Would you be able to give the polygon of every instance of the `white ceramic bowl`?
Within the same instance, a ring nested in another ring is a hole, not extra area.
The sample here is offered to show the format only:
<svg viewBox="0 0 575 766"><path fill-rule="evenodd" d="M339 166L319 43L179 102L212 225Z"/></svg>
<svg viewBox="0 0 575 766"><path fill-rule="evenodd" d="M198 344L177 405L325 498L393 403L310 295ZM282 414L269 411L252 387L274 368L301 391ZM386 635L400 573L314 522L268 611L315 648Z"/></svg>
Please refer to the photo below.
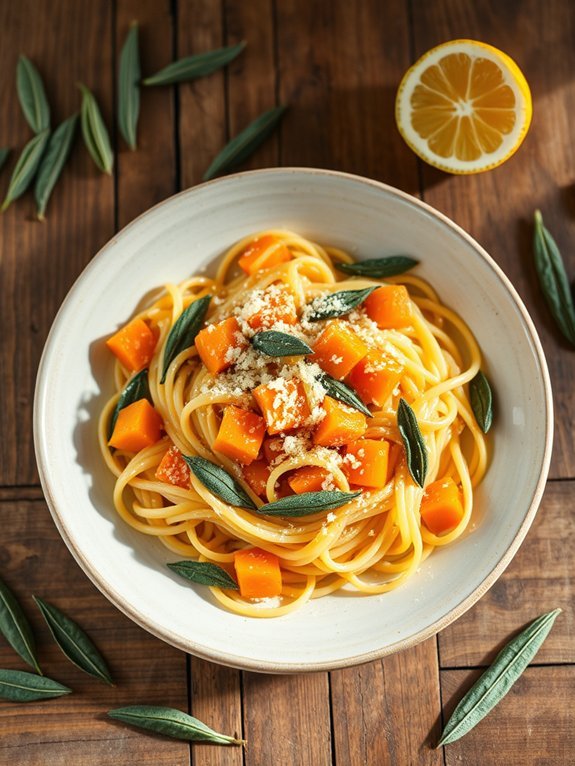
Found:
<svg viewBox="0 0 575 766"><path fill-rule="evenodd" d="M101 591L122 611L150 632L182 650L227 665L269 672L287 672L328 669L369 661L425 640L465 612L495 581L513 557L534 518L548 473L552 436L552 400L546 363L533 324L509 280L474 240L444 216L409 195L371 180L322 170L276 169L234 175L186 191L151 209L117 235L89 264L64 301L47 341L38 376L34 418L36 452L44 492L57 527L78 563ZM112 361L102 340L126 321L147 292L168 281L179 281L209 265L235 241L254 231L283 226L316 240L345 248L362 259L402 252L422 261L416 270L437 288L442 299L464 317L481 345L496 395L492 464L477 494L473 531L451 547L435 551L411 580L397 591L376 597L340 593L311 602L295 614L273 619L244 618L227 612L211 600L208 589L192 587L165 568L165 562L176 560L158 541L133 531L116 516L112 502L113 482L97 449L96 420L102 405L111 393Z"/></svg>

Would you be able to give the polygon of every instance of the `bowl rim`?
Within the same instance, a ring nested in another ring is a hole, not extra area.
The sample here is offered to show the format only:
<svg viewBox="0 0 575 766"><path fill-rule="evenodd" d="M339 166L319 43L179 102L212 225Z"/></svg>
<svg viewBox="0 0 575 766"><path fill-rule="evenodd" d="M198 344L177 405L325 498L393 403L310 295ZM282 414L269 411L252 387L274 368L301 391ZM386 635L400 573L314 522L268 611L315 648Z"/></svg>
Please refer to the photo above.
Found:
<svg viewBox="0 0 575 766"><path fill-rule="evenodd" d="M108 600L135 623L156 637L185 652L206 660L230 667L265 673L294 673L328 671L363 664L410 648L437 634L461 616L483 596L508 566L524 539L536 515L545 487L550 466L554 427L552 389L546 360L536 328L522 300L508 277L488 253L473 237L447 216L413 195L379 181L347 172L317 168L290 166L239 172L211 180L181 191L161 201L143 212L109 239L90 260L73 283L56 314L45 342L36 377L33 407L33 439L40 480L45 499L57 529L73 557L87 576ZM52 490L43 442L42 427L44 415L46 381L45 370L55 350L52 342L60 327L67 304L80 285L89 279L92 270L111 247L121 242L142 219L178 198L197 196L210 186L233 183L239 179L279 173L308 176L323 176L350 181L375 188L400 199L443 223L479 255L500 281L518 310L520 318L532 344L542 378L544 393L545 443L540 473L527 511L517 532L497 563L476 588L448 612L417 633L381 648L333 661L315 661L310 663L261 661L226 652L215 651L153 624L100 575L77 547L58 511L58 506Z"/></svg>

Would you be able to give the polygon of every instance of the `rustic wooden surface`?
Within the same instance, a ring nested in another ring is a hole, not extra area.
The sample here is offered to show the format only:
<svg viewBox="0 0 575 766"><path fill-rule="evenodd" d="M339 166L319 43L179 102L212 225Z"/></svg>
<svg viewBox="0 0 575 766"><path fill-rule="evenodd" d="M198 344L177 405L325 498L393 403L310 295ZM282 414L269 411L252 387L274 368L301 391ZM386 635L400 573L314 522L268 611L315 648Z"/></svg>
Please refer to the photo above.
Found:
<svg viewBox="0 0 575 766"><path fill-rule="evenodd" d="M150 73L179 56L247 39L246 53L225 71L177 88L147 90L142 100L138 152L129 152L113 128L117 164L112 179L99 174L79 141L51 200L46 225L33 222L33 202L29 194L0 218L1 321L0 376L3 404L0 410L0 573L21 599L37 633L44 671L75 689L72 697L25 705L0 703L0 763L46 766L69 763L79 766L133 763L241 766L415 764L569 764L575 762L574 517L572 505L575 453L571 445L575 422L575 356L557 335L542 304L529 260L532 210L540 206L563 251L570 275L575 273L575 151L571 125L575 107L575 7L570 0L479 0L475 4L457 0L312 0L91 0L90 4L63 0L4 0L0 5L0 144L21 148L31 135L17 105L14 83L18 53L27 54L40 68L57 123L79 108L78 80L94 89L110 128L115 118L115 67L130 20L140 21L143 72ZM551 370L556 400L556 437L551 477L539 515L522 548L501 579L478 604L440 636L402 654L361 667L304 676L276 677L230 670L182 654L143 632L111 606L82 574L58 536L39 489L31 434L32 400L36 368L51 321L75 277L113 233L155 202L198 182L209 163L228 138L276 102L291 106L280 129L245 166L301 165L327 167L368 175L425 198L476 236L512 278L538 325ZM394 95L401 75L416 57L438 42L468 36L500 46L518 61L532 86L535 118L525 145L514 158L495 171L473 177L449 177L421 164L401 141L393 122ZM442 725L458 699L505 640L534 616L559 605L564 610L536 661L499 707L466 738L442 750L432 749ZM146 735L105 719L107 708L136 702L165 704L188 710L218 729L247 737L248 749L194 746ZM118 683L113 689L93 681L69 664L55 648L30 598L33 593L52 601L84 625L107 656ZM21 660L1 641L0 667L22 668Z"/></svg>

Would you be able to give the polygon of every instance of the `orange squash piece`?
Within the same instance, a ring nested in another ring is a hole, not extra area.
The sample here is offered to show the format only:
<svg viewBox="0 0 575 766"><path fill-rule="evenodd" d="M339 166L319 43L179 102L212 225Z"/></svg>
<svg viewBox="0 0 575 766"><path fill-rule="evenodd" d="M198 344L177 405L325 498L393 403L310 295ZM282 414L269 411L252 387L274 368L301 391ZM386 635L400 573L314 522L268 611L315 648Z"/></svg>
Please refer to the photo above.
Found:
<svg viewBox="0 0 575 766"><path fill-rule="evenodd" d="M269 384L262 384L254 389L253 395L264 416L269 434L272 435L302 426L311 414L302 382L293 380L278 379Z"/></svg>
<svg viewBox="0 0 575 766"><path fill-rule="evenodd" d="M290 488L297 494L321 491L323 484L329 475L327 470L318 466L311 465L296 469L288 480Z"/></svg>
<svg viewBox="0 0 575 766"><path fill-rule="evenodd" d="M370 294L364 303L365 309L369 317L377 324L380 329L393 329L406 327L412 324L412 306L408 291L404 285L384 285Z"/></svg>
<svg viewBox="0 0 575 766"><path fill-rule="evenodd" d="M245 248L240 257L238 263L242 270L251 275L262 269L267 269L285 262L291 260L291 254L287 246L279 239L272 235L267 235L257 239L252 242Z"/></svg>
<svg viewBox="0 0 575 766"><path fill-rule="evenodd" d="M243 598L266 598L280 595L282 590L282 577L278 557L260 548L250 548L237 551L234 557L234 565L238 582L240 593Z"/></svg>
<svg viewBox="0 0 575 766"><path fill-rule="evenodd" d="M271 463L281 456L286 457L283 448L283 439L279 437L265 437L263 444L263 452L265 459L268 463Z"/></svg>
<svg viewBox="0 0 575 766"><path fill-rule="evenodd" d="M156 471L155 476L158 480L167 483L186 489L190 488L190 470L179 449L173 444L164 455Z"/></svg>
<svg viewBox="0 0 575 766"><path fill-rule="evenodd" d="M326 395L322 405L326 413L324 417L319 423L314 432L313 438L314 444L329 447L335 447L347 444L363 436L367 428L366 417L360 412Z"/></svg>
<svg viewBox="0 0 575 766"><path fill-rule="evenodd" d="M253 412L242 409L233 405L229 405L225 409L217 436L212 446L214 450L219 452L247 466L257 458L262 444L266 429L265 422L262 417Z"/></svg>
<svg viewBox="0 0 575 766"><path fill-rule="evenodd" d="M108 444L114 448L136 453L142 449L156 443L161 437L161 431L163 423L161 417L147 399L141 399L123 408L119 412L113 432Z"/></svg>
<svg viewBox="0 0 575 766"><path fill-rule="evenodd" d="M247 341L241 332L239 324L235 317L230 317L218 323L210 325L199 332L195 339L195 346L202 361L210 373L216 374L228 368L234 363L237 349L241 349L247 345Z"/></svg>
<svg viewBox="0 0 575 766"><path fill-rule="evenodd" d="M351 461L344 461L343 469L350 483L372 488L382 488L387 484L389 449L389 443L383 440L365 439L360 439L347 445L345 454L351 456Z"/></svg>
<svg viewBox="0 0 575 766"><path fill-rule="evenodd" d="M245 466L243 470L243 474L246 481L252 490L260 497L265 497L266 491L267 481L271 472L270 466L263 460L257 460Z"/></svg>
<svg viewBox="0 0 575 766"><path fill-rule="evenodd" d="M289 292L277 290L270 292L268 291L264 293L262 301L263 304L261 308L247 319L249 325L255 330L265 330L271 328L275 323L282 322L289 325L297 324L298 318L295 303L293 297Z"/></svg>
<svg viewBox="0 0 575 766"><path fill-rule="evenodd" d="M460 489L451 478L435 481L427 487L424 493L420 508L421 518L426 526L432 533L439 535L450 531L456 527L463 517L464 511Z"/></svg>
<svg viewBox="0 0 575 766"><path fill-rule="evenodd" d="M377 350L372 350L362 359L356 365L349 374L347 381L355 390L366 404L372 403L379 407L383 407L391 395L401 378L404 369L400 362L385 352Z"/></svg>
<svg viewBox="0 0 575 766"><path fill-rule="evenodd" d="M144 369L149 363L153 355L157 340L157 336L141 318L136 318L122 328L106 341L107 346L127 370L134 372Z"/></svg>
<svg viewBox="0 0 575 766"><path fill-rule="evenodd" d="M358 335L351 330L347 324L337 320L327 325L317 339L313 348L314 354L310 359L317 362L326 373L339 380L343 380L349 373L368 352L368 348Z"/></svg>

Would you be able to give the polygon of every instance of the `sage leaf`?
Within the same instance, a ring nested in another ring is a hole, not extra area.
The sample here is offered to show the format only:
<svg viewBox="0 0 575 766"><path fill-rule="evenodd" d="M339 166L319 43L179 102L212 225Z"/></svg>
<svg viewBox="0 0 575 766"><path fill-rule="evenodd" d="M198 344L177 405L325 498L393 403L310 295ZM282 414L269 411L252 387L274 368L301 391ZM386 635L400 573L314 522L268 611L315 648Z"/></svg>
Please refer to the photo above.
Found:
<svg viewBox="0 0 575 766"><path fill-rule="evenodd" d="M368 417L373 417L371 412L361 399L354 389L345 383L334 378L326 373L324 373L319 377L319 381L325 390L327 395L351 407L360 411Z"/></svg>
<svg viewBox="0 0 575 766"><path fill-rule="evenodd" d="M78 624L64 614L54 606L37 597L33 597L45 620L55 641L66 657L81 670L111 685L113 682L105 660L91 640Z"/></svg>
<svg viewBox="0 0 575 766"><path fill-rule="evenodd" d="M446 725L437 747L457 741L478 724L504 697L532 660L548 635L561 609L556 609L538 617L508 643L497 656L491 665L479 678L459 703Z"/></svg>
<svg viewBox="0 0 575 766"><path fill-rule="evenodd" d="M208 460L198 456L192 457L183 455L184 459L195 476L208 490L230 505L252 510L256 510L256 505L238 482L222 468Z"/></svg>
<svg viewBox="0 0 575 766"><path fill-rule="evenodd" d="M147 86L166 85L192 80L212 73L222 68L231 62L242 52L246 45L245 41L235 45L192 56L182 58L170 64L155 74L143 80L143 84Z"/></svg>
<svg viewBox="0 0 575 766"><path fill-rule="evenodd" d="M20 56L17 67L17 92L22 110L27 121L34 133L38 134L50 127L50 110L42 80L34 64L26 56Z"/></svg>
<svg viewBox="0 0 575 766"><path fill-rule="evenodd" d="M145 398L152 403L148 382L148 369L143 369L131 378L128 382L120 395L110 421L108 432L108 439L112 436L119 412L124 408L135 402Z"/></svg>
<svg viewBox="0 0 575 766"><path fill-rule="evenodd" d="M244 744L244 740L218 733L199 720L179 710L161 706L135 705L109 710L107 715L116 720L156 733L181 740L210 742L214 744L231 745L237 745Z"/></svg>
<svg viewBox="0 0 575 766"><path fill-rule="evenodd" d="M140 76L140 64L138 34L138 24L133 21L120 54L118 89L118 126L123 137L132 150L136 150L137 140L137 128L140 106L140 90L139 86Z"/></svg>
<svg viewBox="0 0 575 766"><path fill-rule="evenodd" d="M427 449L414 412L407 402L402 397L399 402L397 414L397 424L405 449L407 464L409 472L416 484L423 488L428 467Z"/></svg>
<svg viewBox="0 0 575 766"><path fill-rule="evenodd" d="M403 273L417 265L418 261L409 256L390 256L372 259L368 259L353 263L335 263L336 268L344 273L371 278L385 278Z"/></svg>
<svg viewBox="0 0 575 766"><path fill-rule="evenodd" d="M17 199L27 190L35 175L48 141L50 131L47 129L37 135L27 143L19 157L15 167L14 167L5 198L0 210L2 212L7 209L10 204Z"/></svg>
<svg viewBox="0 0 575 766"><path fill-rule="evenodd" d="M0 170L3 167L10 153L11 149L9 148L0 148Z"/></svg>
<svg viewBox="0 0 575 766"><path fill-rule="evenodd" d="M307 318L311 321L318 321L331 318L339 317L347 314L366 300L367 298L378 286L374 286L365 289L340 291L320 296L314 299L311 304L311 312Z"/></svg>
<svg viewBox="0 0 575 766"><path fill-rule="evenodd" d="M0 630L10 645L28 665L34 668L39 675L41 671L37 660L35 641L31 626L19 603L13 593L4 582L0 579Z"/></svg>
<svg viewBox="0 0 575 766"><path fill-rule="evenodd" d="M570 287L561 254L554 239L543 223L541 212L537 210L534 216L535 221L534 238L534 259L539 282L549 309L558 327L566 339L575 347L575 311Z"/></svg>
<svg viewBox="0 0 575 766"><path fill-rule="evenodd" d="M97 101L91 91L85 85L79 84L82 94L81 117L81 125L84 142L93 160L99 169L104 173L111 174L114 161L108 132L102 117Z"/></svg>
<svg viewBox="0 0 575 766"><path fill-rule="evenodd" d="M35 184L35 196L37 208L37 218L44 221L47 204L71 150L77 123L78 115L73 115L60 125L51 136L39 168Z"/></svg>
<svg viewBox="0 0 575 766"><path fill-rule="evenodd" d="M71 693L71 689L49 678L24 671L0 669L0 698L18 702L28 702L59 697Z"/></svg>
<svg viewBox="0 0 575 766"><path fill-rule="evenodd" d="M173 326L165 343L163 361L163 371L160 383L165 382L168 369L171 363L179 353L188 348L194 343L195 338L202 327L208 308L212 296L205 296L192 302L181 314Z"/></svg>
<svg viewBox="0 0 575 766"><path fill-rule="evenodd" d="M189 560L166 564L170 569L179 575L195 583L229 589L238 589L238 585L225 569L217 565L210 562L204 562Z"/></svg>
<svg viewBox="0 0 575 766"><path fill-rule="evenodd" d="M334 509L347 504L360 495L362 491L346 492L335 490L333 491L319 491L287 496L281 499L264 505L257 509L258 514L262 514L274 516L299 517Z"/></svg>
<svg viewBox="0 0 575 766"><path fill-rule="evenodd" d="M252 344L255 349L271 357L280 357L312 354L313 350L303 341L296 337L289 334L277 331L263 331L255 334L252 339Z"/></svg>
<svg viewBox="0 0 575 766"><path fill-rule="evenodd" d="M470 401L475 418L479 426L484 433L488 432L492 424L493 414L492 391L487 378L480 369L475 377L470 382Z"/></svg>
<svg viewBox="0 0 575 766"><path fill-rule="evenodd" d="M286 106L279 106L271 109L262 114L229 142L213 161L203 176L204 181L210 180L216 176L229 170L242 162L250 156L271 134L281 119L286 110Z"/></svg>

